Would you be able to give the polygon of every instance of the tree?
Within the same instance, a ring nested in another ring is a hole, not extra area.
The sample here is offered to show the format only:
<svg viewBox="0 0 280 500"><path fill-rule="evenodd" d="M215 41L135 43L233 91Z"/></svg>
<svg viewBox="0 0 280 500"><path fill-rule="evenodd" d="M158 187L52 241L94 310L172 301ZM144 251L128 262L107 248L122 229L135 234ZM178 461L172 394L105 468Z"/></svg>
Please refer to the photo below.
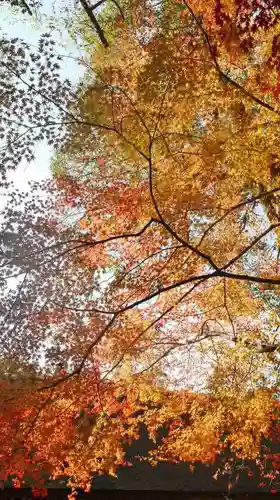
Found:
<svg viewBox="0 0 280 500"><path fill-rule="evenodd" d="M20 366L32 365L32 380L19 372L20 386L3 378L5 402L2 420L4 450L3 471L22 477L32 470L46 467L55 474L68 473L72 487L90 487L92 473L113 473L124 460L123 444L139 436L139 425L144 423L153 439L162 425L170 432L151 455L150 460L211 461L229 448L236 459L254 458L263 468L265 452L260 443L278 429L279 403L271 396L278 391L279 313L268 298L272 295L276 305L279 298L279 250L278 93L264 90L258 77L264 73L276 22L245 31L242 39L252 40L237 50L231 41L223 42L223 32L212 11L201 18L200 6L171 1L156 5L141 1L128 1L121 5L125 18L109 9L101 14L110 17L110 42L88 47L85 81L75 90L67 82L62 86L52 62L48 69L55 74L52 88L45 73L36 87L21 76L27 65L11 70L14 108L3 119L13 124L22 94L22 83L32 97L40 97L28 115L27 136L33 142L37 127L58 149L53 161L54 181L44 186L48 199L41 200L34 186L32 200L13 193L3 214L2 251L3 292L1 296L3 363L12 358ZM223 18L238 16L231 5L223 5ZM11 146L13 163L18 149L18 134ZM257 56L257 35L263 41L263 56ZM19 282L11 289L10 276L19 276ZM196 361L195 369L188 369L190 355ZM15 127L22 126L20 114ZM12 413L18 424L13 428ZM239 16L246 3L240 3ZM88 41L88 28L82 34ZM4 66L11 69L12 60ZM198 381L198 365L202 376Z"/></svg>

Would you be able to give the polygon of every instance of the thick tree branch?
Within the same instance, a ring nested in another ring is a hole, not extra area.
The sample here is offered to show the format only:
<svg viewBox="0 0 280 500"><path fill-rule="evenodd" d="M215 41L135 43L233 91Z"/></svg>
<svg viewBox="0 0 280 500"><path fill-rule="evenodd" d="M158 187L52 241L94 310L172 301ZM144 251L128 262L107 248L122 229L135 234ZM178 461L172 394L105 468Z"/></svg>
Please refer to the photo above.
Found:
<svg viewBox="0 0 280 500"><path fill-rule="evenodd" d="M94 4L91 8L92 11L93 9L93 11L101 5L105 3L107 0L100 0Z"/></svg>
<svg viewBox="0 0 280 500"><path fill-rule="evenodd" d="M280 285L280 279L276 279L264 278L233 273L229 273L223 270L219 270L212 273L199 276L193 276L171 285L162 288L153 293L130 304L112 313L113 315L111 319L105 327L88 347L81 362L75 370L63 377L53 382L38 389L40 391L50 389L71 378L76 375L80 374L88 357L93 349L103 337L115 321L118 316L122 313L132 309L144 303L161 294L190 283L195 282L194 286L186 292L183 295L178 301L167 309L136 337L130 345L126 348L121 357L105 375L102 380L106 378L122 361L126 353L144 334L148 330L177 305L196 287L203 282L212 278L216 278L223 277L237 280Z"/></svg>
<svg viewBox="0 0 280 500"><path fill-rule="evenodd" d="M85 0L80 0L80 2L83 8L91 22L95 29L100 39L100 40L104 47L108 48L109 46L108 42L102 29L96 17L93 12L93 8L89 6L88 2Z"/></svg>
<svg viewBox="0 0 280 500"><path fill-rule="evenodd" d="M211 257L189 243L178 235L164 219L162 215L156 200L154 192L153 181L153 177L152 154L152 141L150 145L149 166L149 184L150 194L154 207L159 218L160 222L166 230L168 232L179 242L198 256L207 261L210 266L216 270L219 269Z"/></svg>

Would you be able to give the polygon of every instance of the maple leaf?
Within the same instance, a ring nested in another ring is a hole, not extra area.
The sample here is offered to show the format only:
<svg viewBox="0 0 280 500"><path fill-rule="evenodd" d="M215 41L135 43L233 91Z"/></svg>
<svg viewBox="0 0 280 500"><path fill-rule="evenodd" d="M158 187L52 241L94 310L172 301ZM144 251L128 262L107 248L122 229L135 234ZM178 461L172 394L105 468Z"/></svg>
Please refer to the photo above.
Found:
<svg viewBox="0 0 280 500"><path fill-rule="evenodd" d="M15 475L15 486L27 473L39 486L43 473L68 476L73 493L79 486L88 491L93 474L117 474L117 467L125 462L124 447L139 437L143 424L156 444L148 459L151 463L189 461L192 473L197 461L211 463L228 448L235 458L255 460L261 471L265 463L259 458L262 439L271 437L280 425L274 420L280 403L272 397L279 385L277 353L279 338L279 112L277 104L279 90L278 15L260 5L257 13L251 1L168 1L160 6L160 13L151 2L125 2L125 16L107 3L94 24L97 32L80 20L77 39L82 40L88 72L75 92L69 84L59 85L56 66L49 84L41 74L37 91L33 83L21 97L29 65L19 48L20 66L14 72L16 41L6 47L7 62L18 85L9 81L4 84L4 122L10 125L2 130L14 158L4 158L6 167L16 166L19 158L30 156L30 147L45 137L56 143L52 168L53 180L43 186L45 202L39 188L33 187L31 201L13 191L3 212L1 269L6 286L0 288L0 302L3 319L1 334L0 384L1 400L5 401L0 420L1 469L6 476ZM23 135L7 110L26 118ZM56 139L54 113L65 133ZM162 428L167 432L163 441L156 442ZM227 474L233 469L230 461L223 467ZM19 280L11 290L9 283L13 276ZM275 480L276 470L263 476ZM270 457L274 467L278 457Z"/></svg>

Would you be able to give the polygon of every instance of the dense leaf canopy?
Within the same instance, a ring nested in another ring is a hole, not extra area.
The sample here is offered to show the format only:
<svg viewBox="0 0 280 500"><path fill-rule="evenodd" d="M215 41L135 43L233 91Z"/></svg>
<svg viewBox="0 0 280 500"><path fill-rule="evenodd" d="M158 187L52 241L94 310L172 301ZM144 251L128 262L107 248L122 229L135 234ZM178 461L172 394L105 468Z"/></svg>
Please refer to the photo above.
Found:
<svg viewBox="0 0 280 500"><path fill-rule="evenodd" d="M279 7L277 0L212 0L207 2L178 0L102 2L102 9L85 2L78 2L67 12L72 37L81 43L85 76L75 89L60 73L61 58L48 32L40 39L38 53L20 39L1 39L1 160L2 186L9 189L1 220L1 415L0 420L1 466L3 480L12 474L16 485L30 473L40 485L42 471L54 475L67 474L72 487L90 488L93 473L114 473L119 465L125 464L124 444L138 438L141 423L158 445L148 457L153 465L159 461L213 461L218 455L226 454L224 473L232 470L237 459L254 459L267 482L277 481L277 463L272 471L267 469L268 444L264 440L278 437L280 262L280 191L279 114L280 76ZM32 184L28 193L20 193L9 186L9 170L16 169L22 159L32 161L36 144L44 140L53 148L52 179L41 185ZM161 427L169 430L164 440L155 440Z"/></svg>

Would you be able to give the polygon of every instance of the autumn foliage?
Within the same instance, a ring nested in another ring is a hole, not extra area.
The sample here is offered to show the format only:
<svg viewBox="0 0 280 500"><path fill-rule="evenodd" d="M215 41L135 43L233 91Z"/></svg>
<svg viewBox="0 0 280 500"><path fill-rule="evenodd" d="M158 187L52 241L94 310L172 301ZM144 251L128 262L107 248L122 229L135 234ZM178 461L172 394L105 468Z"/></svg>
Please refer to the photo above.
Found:
<svg viewBox="0 0 280 500"><path fill-rule="evenodd" d="M138 438L143 423L156 446L147 459L154 465L161 460L171 462L188 461L192 466L198 461L210 463L223 456L223 467L216 474L242 469L247 460L254 460L263 478L262 484L274 489L278 479L279 455L270 451L270 441L279 442L279 387L280 223L279 200L280 185L279 118L280 73L279 8L277 0L228 0L147 2L143 0L123 0L122 15L106 4L100 16L110 46L104 47L91 27L82 23L81 38L91 42L85 50L86 73L74 99L70 100L62 118L66 133L57 146L52 165L53 180L47 187L49 206L39 204L36 193L34 205L24 204L28 250L12 251L3 263L6 277L18 270L25 276L15 293L8 292L4 301L5 330L12 342L5 340L1 376L0 457L3 482L12 475L17 486L30 474L42 489L44 477L66 475L73 490L79 487L90 490L93 474L115 474L119 466L128 466L124 447ZM18 202L15 196L9 205L16 211Z"/></svg>

